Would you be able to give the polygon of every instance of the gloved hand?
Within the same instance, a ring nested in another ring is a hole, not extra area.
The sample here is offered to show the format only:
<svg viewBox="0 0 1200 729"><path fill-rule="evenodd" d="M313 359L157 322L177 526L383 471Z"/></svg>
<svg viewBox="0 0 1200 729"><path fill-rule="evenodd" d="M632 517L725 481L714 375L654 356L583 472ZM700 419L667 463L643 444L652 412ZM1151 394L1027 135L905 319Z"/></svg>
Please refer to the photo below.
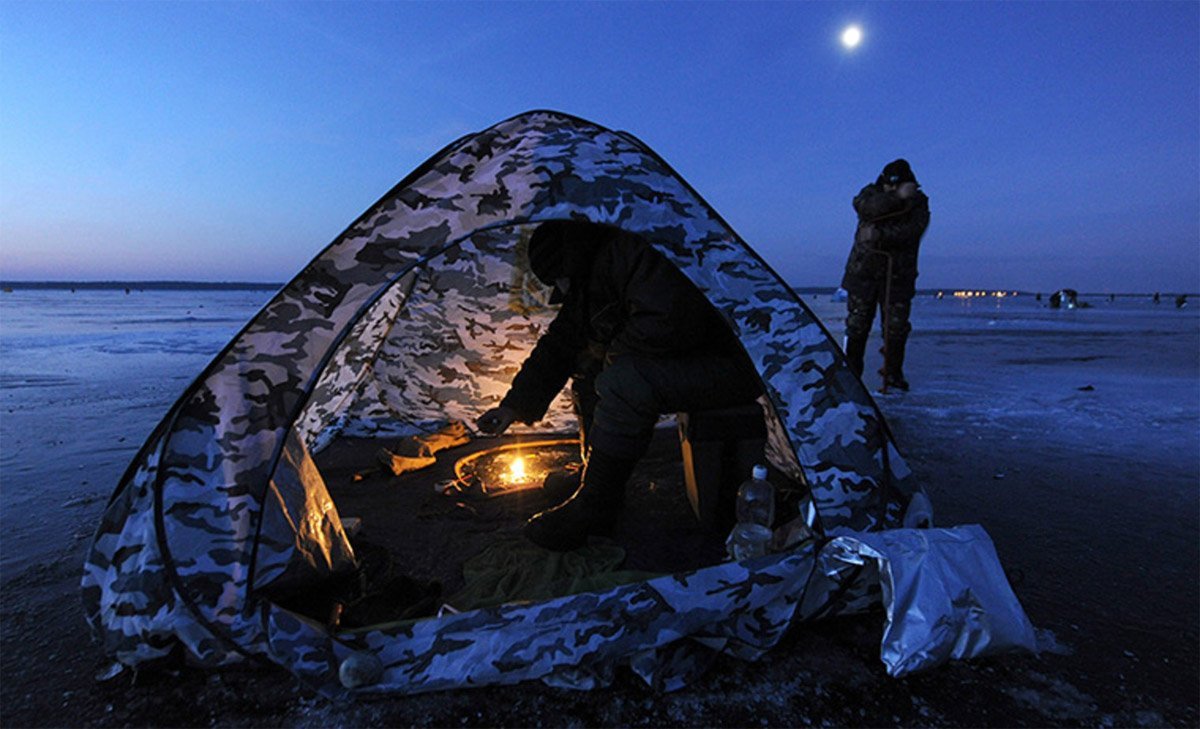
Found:
<svg viewBox="0 0 1200 729"><path fill-rule="evenodd" d="M484 413L477 419L476 424L481 433L493 435L501 435L517 418L517 412L505 406L499 406Z"/></svg>

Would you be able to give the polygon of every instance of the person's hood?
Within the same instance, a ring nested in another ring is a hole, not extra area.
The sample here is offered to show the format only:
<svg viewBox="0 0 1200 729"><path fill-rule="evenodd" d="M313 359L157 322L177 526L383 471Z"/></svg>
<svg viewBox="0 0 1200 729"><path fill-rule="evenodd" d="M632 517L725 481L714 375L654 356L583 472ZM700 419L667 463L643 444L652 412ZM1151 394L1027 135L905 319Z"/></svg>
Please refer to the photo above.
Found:
<svg viewBox="0 0 1200 729"><path fill-rule="evenodd" d="M528 251L530 270L541 283L555 288L549 303L560 303L563 299L563 293L557 289L556 282L563 278L570 279L576 285L581 285L588 275L597 251L609 232L605 226L585 221L556 220L543 223L535 230L529 242Z"/></svg>
<svg viewBox="0 0 1200 729"><path fill-rule="evenodd" d="M904 158L900 158L886 164L875 183L880 185L887 184L897 185L907 182L912 182L919 185L908 162Z"/></svg>

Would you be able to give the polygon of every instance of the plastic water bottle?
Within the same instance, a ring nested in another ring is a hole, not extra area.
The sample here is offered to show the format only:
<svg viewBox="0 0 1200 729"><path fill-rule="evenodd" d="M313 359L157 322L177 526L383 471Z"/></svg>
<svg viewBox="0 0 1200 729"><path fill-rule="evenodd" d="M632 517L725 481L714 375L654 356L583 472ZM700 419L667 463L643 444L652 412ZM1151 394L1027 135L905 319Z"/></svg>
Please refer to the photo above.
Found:
<svg viewBox="0 0 1200 729"><path fill-rule="evenodd" d="M775 497L774 488L770 482L766 480L767 470L765 466L755 465L752 470L752 476L740 486L737 494L736 517L737 521L726 542L727 552L730 558L738 561L766 554L769 550L775 513Z"/></svg>

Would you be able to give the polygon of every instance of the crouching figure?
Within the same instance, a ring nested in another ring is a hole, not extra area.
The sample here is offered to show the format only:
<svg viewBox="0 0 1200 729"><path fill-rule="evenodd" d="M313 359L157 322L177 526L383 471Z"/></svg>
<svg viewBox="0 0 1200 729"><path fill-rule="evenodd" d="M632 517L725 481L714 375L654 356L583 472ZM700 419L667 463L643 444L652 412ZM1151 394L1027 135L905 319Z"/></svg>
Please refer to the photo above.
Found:
<svg viewBox="0 0 1200 729"><path fill-rule="evenodd" d="M735 335L700 291L672 264L643 239L614 227L575 221L549 221L535 229L528 246L530 270L543 284L554 287L550 302L563 305L520 369L500 405L477 418L480 431L498 435L516 421L532 424L542 418L554 398L570 379L585 450L585 463L578 488L562 503L529 519L524 535L539 546L561 552L585 546L588 537L612 535L624 503L626 483L649 445L660 414L733 406L755 400L761 392L761 382Z"/></svg>

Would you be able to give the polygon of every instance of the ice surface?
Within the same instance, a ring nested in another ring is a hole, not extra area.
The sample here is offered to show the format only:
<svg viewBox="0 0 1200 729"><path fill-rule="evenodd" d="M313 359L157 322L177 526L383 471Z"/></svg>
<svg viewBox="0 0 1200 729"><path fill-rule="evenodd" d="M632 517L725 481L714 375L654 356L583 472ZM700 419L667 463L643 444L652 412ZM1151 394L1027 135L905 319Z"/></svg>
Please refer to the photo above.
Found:
<svg viewBox="0 0 1200 729"><path fill-rule="evenodd" d="M101 509L132 457L183 390L271 296L271 291L213 291L27 290L20 289L0 295L0 493L0 578L32 564L47 564L78 541L91 539Z"/></svg>
<svg viewBox="0 0 1200 729"><path fill-rule="evenodd" d="M878 397L897 434L901 452L920 454L921 443L905 443L906 423L919 420L924 428L943 428L948 436L1020 441L1050 431L1066 447L1105 458L1146 462L1146 479L1137 489L1196 490L1187 480L1200 464L1200 308L1151 303L1150 299L1093 300L1093 309L1051 310L1029 296L996 300L916 299L908 367L913 392ZM0 294L0 518L0 577L52 559L92 534L101 507L142 442L189 383L271 296L271 291L17 291ZM824 295L804 297L840 342L845 305ZM880 365L874 337L867 365L870 374ZM999 468L993 477L1018 479ZM878 376L868 374L867 385L878 387Z"/></svg>

